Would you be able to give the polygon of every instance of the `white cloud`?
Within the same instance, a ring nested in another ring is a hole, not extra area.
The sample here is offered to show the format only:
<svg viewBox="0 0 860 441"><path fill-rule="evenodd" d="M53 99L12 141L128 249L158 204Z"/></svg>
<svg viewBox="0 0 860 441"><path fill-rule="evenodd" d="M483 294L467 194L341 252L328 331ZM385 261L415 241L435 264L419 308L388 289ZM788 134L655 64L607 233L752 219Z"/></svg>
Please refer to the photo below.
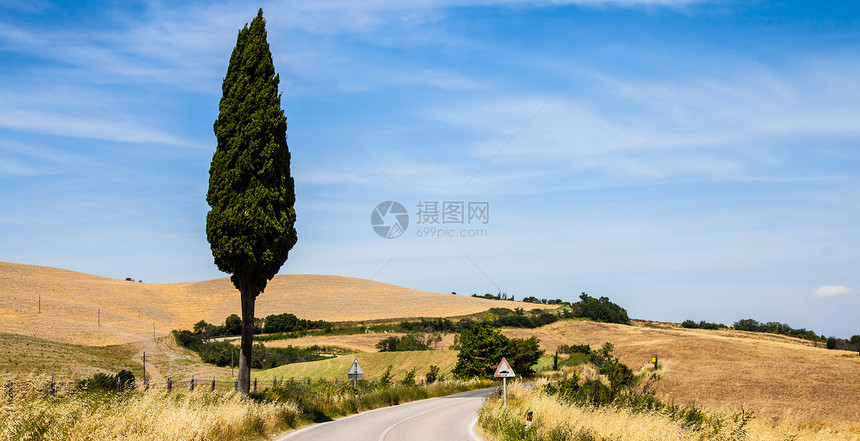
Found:
<svg viewBox="0 0 860 441"><path fill-rule="evenodd" d="M835 286L825 285L815 290L814 296L819 298L840 296L843 295L851 294L855 291L842 285Z"/></svg>

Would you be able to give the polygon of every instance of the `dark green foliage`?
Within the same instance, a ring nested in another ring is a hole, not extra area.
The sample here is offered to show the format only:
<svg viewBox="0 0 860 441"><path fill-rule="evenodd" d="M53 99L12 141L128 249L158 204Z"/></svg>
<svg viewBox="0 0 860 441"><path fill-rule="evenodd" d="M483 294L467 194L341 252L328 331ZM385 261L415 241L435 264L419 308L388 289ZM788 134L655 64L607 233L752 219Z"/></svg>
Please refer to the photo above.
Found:
<svg viewBox="0 0 860 441"><path fill-rule="evenodd" d="M303 348L296 348L289 346L285 348L267 348L261 343L256 343L250 364L252 368L261 369L268 369L286 364L318 360L324 358L318 354L323 351L332 352L330 348L315 346ZM196 352L200 355L202 361L220 366L229 366L231 362L231 351L234 351L233 363L238 363L238 348L228 341L205 341L189 331L171 331L178 344Z"/></svg>
<svg viewBox="0 0 860 441"><path fill-rule="evenodd" d="M258 369L268 369L287 364L319 360L325 358L318 354L323 348L316 346L301 348L297 348L289 346L284 348L272 348L264 346L262 343L256 343L252 353L251 368Z"/></svg>
<svg viewBox="0 0 860 441"><path fill-rule="evenodd" d="M523 377L531 377L535 372L533 368L545 351L541 350L539 344L539 340L536 336L525 339L513 338L508 340L506 353L505 356L510 364L515 373Z"/></svg>
<svg viewBox="0 0 860 441"><path fill-rule="evenodd" d="M458 360L452 372L456 376L460 378L478 377L483 378L491 378L498 364L506 354L508 338L500 333L500 331L486 324L477 324L459 334L460 351L458 355Z"/></svg>
<svg viewBox="0 0 860 441"><path fill-rule="evenodd" d="M393 376L391 372L393 367L393 365L388 365L386 369L386 370L381 377L380 376L379 382L381 385L386 386L390 385L392 380Z"/></svg>
<svg viewBox="0 0 860 441"><path fill-rule="evenodd" d="M440 370L439 366L434 365L430 365L429 370L425 375L425 380L428 385L433 383L436 381L441 379L440 374L439 376Z"/></svg>
<svg viewBox="0 0 860 441"><path fill-rule="evenodd" d="M202 360L206 363L214 364L218 366L229 366L232 359L235 363L237 359L234 355L231 359L231 352L236 350L236 347L231 343L227 341L204 343L198 352Z"/></svg>
<svg viewBox="0 0 860 441"><path fill-rule="evenodd" d="M680 324L683 328L700 329L706 329L711 330L724 329L728 327L721 324L714 323L710 323L705 321L695 322L692 320L686 320Z"/></svg>
<svg viewBox="0 0 860 441"><path fill-rule="evenodd" d="M734 329L744 331L770 333L784 335L814 341L820 341L825 339L818 336L814 331L806 330L805 328L795 329L787 324L775 322L760 323L753 319L742 319L733 324Z"/></svg>
<svg viewBox="0 0 860 441"><path fill-rule="evenodd" d="M567 354L580 353L590 355L592 351L589 345L585 344L581 345L562 345L558 347L557 352L563 354Z"/></svg>
<svg viewBox="0 0 860 441"><path fill-rule="evenodd" d="M381 352L404 351L416 351L431 350L430 344L436 337L429 335L425 337L410 333L401 337L389 337L377 343L376 347ZM440 341L442 335L438 335Z"/></svg>
<svg viewBox="0 0 860 441"><path fill-rule="evenodd" d="M609 323L630 324L630 320L625 309L614 303L610 302L607 297L601 297L598 299L588 296L584 291L580 296L580 301L572 305L572 315L575 317L581 317L596 321Z"/></svg>
<svg viewBox="0 0 860 441"><path fill-rule="evenodd" d="M225 319L225 333L232 336L241 335L242 327L242 321L240 317L236 314L232 314Z"/></svg>
<svg viewBox="0 0 860 441"><path fill-rule="evenodd" d="M414 386L416 385L415 380L415 376L417 369L417 367L415 367L409 371L405 374L404 378L401 384L405 385L406 386Z"/></svg>
<svg viewBox="0 0 860 441"><path fill-rule="evenodd" d="M534 373L532 368L545 351L539 350L539 341L535 336L528 339L510 339L502 334L499 330L485 323L477 323L460 333L459 340L460 350L457 363L452 371L454 375L460 378L469 378L473 377L486 378L491 378L496 368L503 357L507 359L511 366L518 375L529 376Z"/></svg>
<svg viewBox="0 0 860 441"><path fill-rule="evenodd" d="M557 305L564 305L562 304L570 305L570 302L565 302L560 299L552 299L538 298L534 296L528 296L522 299L523 302L540 304Z"/></svg>
<svg viewBox="0 0 860 441"><path fill-rule="evenodd" d="M855 345L860 345L860 335L854 335L849 339L850 344Z"/></svg>
<svg viewBox="0 0 860 441"><path fill-rule="evenodd" d="M838 340L834 337L828 337L826 341L826 345L827 349L836 349L837 347Z"/></svg>
<svg viewBox="0 0 860 441"><path fill-rule="evenodd" d="M119 387L120 391L134 390L135 384L135 379L134 374L130 371L122 369L115 375L99 373L94 374L89 380L89 390L94 391L117 392ZM81 388L86 387L87 380L81 380L78 384Z"/></svg>
<svg viewBox="0 0 860 441"><path fill-rule="evenodd" d="M294 182L290 174L290 155L286 139L287 122L280 105L279 77L275 72L261 9L256 18L239 32L223 83L218 117L214 124L217 146L211 164L207 201L212 210L207 214L207 235L216 265L221 271L231 274L231 279L239 291L249 287L262 292L270 279L276 275L297 240L294 224L296 220Z"/></svg>
<svg viewBox="0 0 860 441"><path fill-rule="evenodd" d="M322 320L315 321L297 318L295 315L288 313L272 315L267 316L264 322L263 333L291 332L315 329L322 329L333 326L330 322Z"/></svg>

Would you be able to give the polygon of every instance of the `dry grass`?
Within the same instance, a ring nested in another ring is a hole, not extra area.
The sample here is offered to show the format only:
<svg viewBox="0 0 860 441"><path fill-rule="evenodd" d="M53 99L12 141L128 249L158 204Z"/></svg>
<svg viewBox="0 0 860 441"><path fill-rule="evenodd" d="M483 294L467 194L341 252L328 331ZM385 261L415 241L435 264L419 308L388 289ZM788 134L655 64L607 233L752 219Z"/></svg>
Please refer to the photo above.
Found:
<svg viewBox="0 0 860 441"><path fill-rule="evenodd" d="M136 342L180 328L190 329L200 319L219 324L231 314L240 312L239 294L227 278L192 283L150 284L101 277L53 268L0 262L0 332L24 334L59 342L100 346ZM271 314L289 312L306 319L336 321L358 321L415 317L454 317L482 312L492 307L546 307L550 306L481 299L447 294L426 292L368 280L327 275L286 275L274 277L256 303L256 315L261 318ZM42 314L38 314L40 294Z"/></svg>
<svg viewBox="0 0 860 441"><path fill-rule="evenodd" d="M561 344L589 344L595 348L608 341L615 345L615 354L635 371L648 362L656 354L662 367L660 374L662 378L657 385L658 396L665 400L680 403L694 401L700 406L711 410L732 413L742 406L769 420L790 421L796 423L860 430L860 381L860 355L811 347L808 342L791 338L727 330L717 331L699 330L665 326L657 327L615 325L580 321L563 321L535 330L515 329L503 331L507 335L517 337L538 336L543 348L550 352Z"/></svg>
<svg viewBox="0 0 860 441"><path fill-rule="evenodd" d="M9 374L17 376L33 374L53 374L63 378L82 378L91 376L97 372L116 372L122 369L134 369L139 366L130 359L134 351L127 347L88 347L54 342L34 337L11 334L0 334L0 375Z"/></svg>
<svg viewBox="0 0 860 441"><path fill-rule="evenodd" d="M794 440L801 441L855 441L859 438L850 432L792 426L787 424L774 425L765 420L754 419L743 427L728 417L720 416L723 426L719 433L696 432L663 415L648 413L632 413L623 409L608 407L596 409L565 404L536 390L515 386L508 389L508 409L504 409L500 400L493 400L487 403L481 412L482 429L489 441L501 441L507 439L525 439L521 434L518 438L504 437L500 434L514 425L524 423L524 416L527 411L533 411L533 426L530 430L536 432L528 435L529 440L554 439L548 435L553 429L557 432L573 434L585 431L595 439L636 441L741 440L772 441Z"/></svg>
<svg viewBox="0 0 860 441"><path fill-rule="evenodd" d="M202 391L177 393L154 390L144 393L112 394L68 394L51 399L45 397L35 385L29 395L21 394L10 404L4 401L0 408L0 440L17 441L46 439L61 441L100 441L123 440L184 441L259 439L298 421L299 413L294 405L282 403L261 403L235 393L215 393ZM33 379L32 385L43 384L45 379Z"/></svg>

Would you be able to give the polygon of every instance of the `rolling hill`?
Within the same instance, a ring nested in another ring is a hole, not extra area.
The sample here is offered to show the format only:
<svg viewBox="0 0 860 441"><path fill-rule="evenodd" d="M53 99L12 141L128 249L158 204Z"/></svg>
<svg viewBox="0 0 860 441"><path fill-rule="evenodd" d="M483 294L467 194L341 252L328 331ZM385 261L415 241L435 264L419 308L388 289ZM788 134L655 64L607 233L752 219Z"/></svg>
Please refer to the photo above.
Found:
<svg viewBox="0 0 860 441"><path fill-rule="evenodd" d="M0 262L0 333L22 334L65 343L101 346L139 341L168 333L173 329L189 329L201 319L218 324L231 314L240 312L239 294L227 278L198 282L166 284L150 284L107 278L54 268ZM447 294L427 292L364 279L323 275L280 275L270 281L265 292L258 297L256 304L256 317L288 312L305 319L336 321L356 321L418 317L454 317L481 312L493 307L524 307L529 309L547 306L516 302L490 300Z"/></svg>

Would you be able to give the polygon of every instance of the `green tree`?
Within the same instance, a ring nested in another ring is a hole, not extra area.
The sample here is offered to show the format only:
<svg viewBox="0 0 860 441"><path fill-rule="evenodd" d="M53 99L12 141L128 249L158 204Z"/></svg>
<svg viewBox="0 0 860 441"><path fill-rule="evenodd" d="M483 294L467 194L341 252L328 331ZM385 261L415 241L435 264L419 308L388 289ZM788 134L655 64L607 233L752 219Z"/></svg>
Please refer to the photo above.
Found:
<svg viewBox="0 0 860 441"><path fill-rule="evenodd" d="M225 319L225 326L226 332L230 335L241 335L242 327L242 320L237 314L232 314Z"/></svg>
<svg viewBox="0 0 860 441"><path fill-rule="evenodd" d="M516 374L528 377L534 373L533 367L545 351L539 350L539 341L535 336L528 339L510 339L502 334L499 330L485 323L477 323L461 332L459 341L460 349L457 362L451 373L460 378L469 378L473 377L486 378L491 378L496 368L503 357L507 359Z"/></svg>
<svg viewBox="0 0 860 441"><path fill-rule="evenodd" d="M290 155L286 140L286 118L280 106L279 77L275 72L261 8L249 27L247 23L239 32L222 85L223 94L219 106L219 115L214 124L217 146L211 164L207 201L211 208L207 216L207 236L216 265L221 271L231 274L231 280L241 295L242 333L238 379L239 391L249 393L255 300L287 259L289 251L296 244L294 180L290 175Z"/></svg>
<svg viewBox="0 0 860 441"><path fill-rule="evenodd" d="M460 333L460 350L457 363L452 371L454 375L460 378L469 378L473 377L490 378L501 360L506 354L508 338L500 333L498 329L483 323L478 323Z"/></svg>

